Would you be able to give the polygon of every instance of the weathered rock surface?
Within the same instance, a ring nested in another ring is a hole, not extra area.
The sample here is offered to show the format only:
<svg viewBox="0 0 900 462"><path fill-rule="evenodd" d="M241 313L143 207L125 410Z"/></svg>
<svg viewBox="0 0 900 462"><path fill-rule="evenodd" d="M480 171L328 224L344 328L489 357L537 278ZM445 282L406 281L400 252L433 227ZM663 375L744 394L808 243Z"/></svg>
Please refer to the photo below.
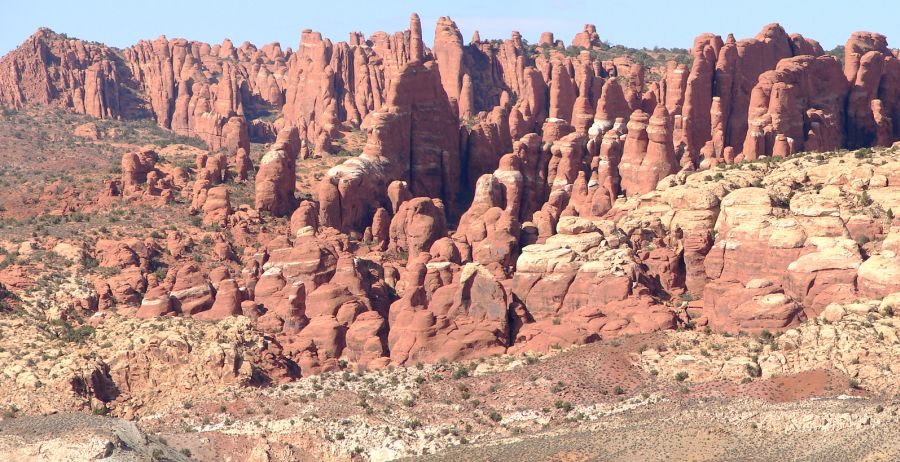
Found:
<svg viewBox="0 0 900 462"><path fill-rule="evenodd" d="M119 50L68 38L43 29L0 62L0 103L15 109L35 104L54 105L100 119L152 119L162 128L206 142L186 159L175 149L131 146L121 159L121 174L104 180L95 211L140 205L196 215L140 238L101 236L72 251L47 235L3 249L28 256L54 251L89 270L88 293L51 312L61 318L74 311L121 309L141 318L193 317L212 322L244 316L279 344L279 353L305 373L340 369L343 360L361 368L540 349L681 326L707 325L716 330L785 330L855 296L876 299L900 290L895 280L900 266L893 210L900 211L900 181L893 149L800 157L800 152L891 146L900 132L900 62L880 34L856 33L847 42L844 68L817 43L771 23L751 40L702 34L691 45L691 64L646 65L627 56L599 59L606 47L591 24L575 36L570 52L548 32L532 47L516 32L503 42L475 39L466 45L453 19L438 19L432 50L424 46L422 20L413 13L407 32L350 35L347 42L334 42L311 30L303 30L298 50L226 42L214 45L162 37ZM81 122L66 129L86 143L102 143L119 135L99 122ZM0 273L0 282L18 291L30 284L27 267L13 258ZM57 183L44 187L45 202L76 195L74 187ZM52 214L70 215L74 206L68 201Z"/></svg>
<svg viewBox="0 0 900 462"><path fill-rule="evenodd" d="M299 131L295 128L287 128L280 131L276 142L260 161L260 166L256 176L256 209L267 211L277 216L283 216L291 213L295 205L296 164L300 149Z"/></svg>

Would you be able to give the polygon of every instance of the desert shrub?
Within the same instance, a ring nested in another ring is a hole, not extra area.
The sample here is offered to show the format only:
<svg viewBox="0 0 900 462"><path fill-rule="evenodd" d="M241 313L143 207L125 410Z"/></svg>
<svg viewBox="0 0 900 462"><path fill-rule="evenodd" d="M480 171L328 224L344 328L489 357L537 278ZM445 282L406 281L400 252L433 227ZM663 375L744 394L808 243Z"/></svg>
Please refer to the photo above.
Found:
<svg viewBox="0 0 900 462"><path fill-rule="evenodd" d="M757 364L746 364L745 369L748 375L748 376L756 378L761 377L762 373L761 367Z"/></svg>
<svg viewBox="0 0 900 462"><path fill-rule="evenodd" d="M567 401L557 400L554 404L555 407L565 412L566 413L570 412L573 408L573 407L572 403Z"/></svg>
<svg viewBox="0 0 900 462"><path fill-rule="evenodd" d="M83 343L94 334L95 328L89 325L73 326L69 321L61 320L55 320L50 322L50 325L57 328L56 336L61 340L68 343Z"/></svg>
<svg viewBox="0 0 900 462"><path fill-rule="evenodd" d="M854 154L854 156L858 159L863 159L871 157L874 151L870 148L865 148L857 150Z"/></svg>
<svg viewBox="0 0 900 462"><path fill-rule="evenodd" d="M422 427L422 424L420 420L416 419L414 419L406 421L405 426L411 430L415 430Z"/></svg>
<svg viewBox="0 0 900 462"><path fill-rule="evenodd" d="M860 204L863 206L867 206L871 205L873 201L866 191L865 190L861 193L860 198Z"/></svg>

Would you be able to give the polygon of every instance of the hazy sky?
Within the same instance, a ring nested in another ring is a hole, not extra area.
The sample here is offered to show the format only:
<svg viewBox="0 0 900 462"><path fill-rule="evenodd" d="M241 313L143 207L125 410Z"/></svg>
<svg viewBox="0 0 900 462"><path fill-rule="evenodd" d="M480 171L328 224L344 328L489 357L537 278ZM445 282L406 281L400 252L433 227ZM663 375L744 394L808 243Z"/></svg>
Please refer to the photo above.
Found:
<svg viewBox="0 0 900 462"><path fill-rule="evenodd" d="M467 44L474 30L480 31L482 38L508 38L512 30L519 30L528 41L536 41L542 31L550 31L568 44L585 23L594 23L602 40L634 47L690 47L695 36L704 31L724 35L732 31L738 39L754 36L766 23L780 22L789 33L797 32L820 41L827 50L845 42L851 31L864 30L884 33L894 47L900 46L900 0L805 1L801 0L697 1L673 0L610 1L598 0L516 0L512 1L466 0L437 1L375 0L214 1L166 0L127 1L81 0L70 1L8 0L0 4L0 56L14 49L40 26L46 26L74 37L102 42L119 48L131 45L140 39L151 39L162 35L219 43L227 36L238 45L247 39L260 46L273 41L296 48L301 30L308 28L320 31L334 41L346 40L348 32L358 30L367 35L379 30L391 32L407 29L409 13L418 12L422 18L425 41L431 44L436 18L447 14L456 21Z"/></svg>

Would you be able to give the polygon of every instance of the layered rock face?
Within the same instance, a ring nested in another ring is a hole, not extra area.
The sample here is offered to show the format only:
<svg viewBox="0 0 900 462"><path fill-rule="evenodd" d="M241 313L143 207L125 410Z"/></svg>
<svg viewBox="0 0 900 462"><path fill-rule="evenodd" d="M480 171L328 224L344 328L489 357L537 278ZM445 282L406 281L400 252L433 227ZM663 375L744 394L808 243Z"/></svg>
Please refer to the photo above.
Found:
<svg viewBox="0 0 900 462"><path fill-rule="evenodd" d="M573 217L563 217L557 225L559 233L546 239L545 243L526 246L518 259L512 289L517 304L515 313L518 321L515 342L515 350L546 349L555 344L575 344L587 342L593 339L625 333L647 332L674 326L674 312L661 305L657 305L649 296L650 292L638 283L645 275L636 255L612 222L601 222L599 227L590 220Z"/></svg>
<svg viewBox="0 0 900 462"><path fill-rule="evenodd" d="M885 178L864 165L851 165L845 170L837 165L845 163L857 164L846 157L810 164L808 160L789 163L774 175L767 176L767 188L746 188L735 190L722 198L716 223L717 239L705 259L706 276L710 279L703 293L704 310L711 324L717 329L778 329L818 315L829 304L851 299L858 293L864 296L884 297L893 291L892 285L869 281L875 276L868 270L878 267L881 275L889 275L893 270L891 216L860 214L859 196L873 194L882 197L893 189ZM828 186L793 192L797 180ZM866 244L872 240L885 239L880 251ZM790 191L788 205L780 196ZM887 202L881 210L889 209Z"/></svg>

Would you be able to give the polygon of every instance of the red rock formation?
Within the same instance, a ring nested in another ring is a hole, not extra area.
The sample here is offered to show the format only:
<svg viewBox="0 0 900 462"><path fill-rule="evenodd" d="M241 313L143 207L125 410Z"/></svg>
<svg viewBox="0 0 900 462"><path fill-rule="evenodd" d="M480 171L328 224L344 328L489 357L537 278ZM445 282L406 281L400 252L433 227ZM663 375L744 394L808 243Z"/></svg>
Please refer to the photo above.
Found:
<svg viewBox="0 0 900 462"><path fill-rule="evenodd" d="M100 117L140 117L142 107L147 106L160 126L203 139L214 150L225 149L228 155L248 146L249 137L268 138L274 132L259 120L245 121L248 111L281 109L285 121L301 127L301 137L319 152L329 151L342 122L361 124L366 116L385 105L394 82L409 61L440 64L440 83L455 114L467 118L509 100L516 103L508 108L510 131L513 140L537 130L547 115L564 119L583 132L589 108L595 107L595 120L614 120L639 107L647 113L661 100L667 108L676 146L683 142L693 164L710 140L708 151L719 157L728 146L740 153L748 132L760 133L750 120L750 96L760 74L775 68L779 60L793 56L823 54L819 43L796 34L788 36L778 24L766 26L755 38L740 41L704 34L695 39L692 75L686 77L676 65L667 69L664 84L643 94L644 69L624 56L603 64L586 54L564 59L554 48L549 58L537 55L532 68L529 53L518 34L500 44L477 40L464 47L456 26L449 18L441 18L436 28L434 54L429 54L422 43L420 21L413 17L408 35L376 33L366 42L358 32L347 42L332 43L313 31L304 31L298 53L284 52L276 42L259 49L248 43L235 47L229 40L214 46L188 40L159 38L120 51L63 37L43 29L4 60L0 81L0 101L17 108L30 101L65 106L75 111ZM895 138L894 122L900 114L897 80L900 65L879 34L857 33L848 40L845 75L853 87L848 108L847 144L851 147L888 143ZM814 108L804 119L808 128L804 138L833 137L830 115ZM621 110L608 82L602 99L595 105L602 75L625 76L629 82L623 94L628 109ZM595 27L587 25L572 44L589 48L600 44ZM864 54L874 51L883 55L883 66L874 55L863 62ZM714 97L719 97L714 116L710 114ZM542 43L555 46L549 33ZM548 108L546 82L551 82Z"/></svg>
<svg viewBox="0 0 900 462"><path fill-rule="evenodd" d="M567 185L573 184L577 177L579 172L587 170L586 160L584 151L585 139L584 135L577 133L571 133L558 140L554 141L551 147L551 152L552 156L548 166L548 178L550 189L565 189Z"/></svg>
<svg viewBox="0 0 900 462"><path fill-rule="evenodd" d="M473 116L474 108L474 91L471 77L467 74L464 74L462 78L462 83L459 97L458 106L459 116L461 120L469 119Z"/></svg>
<svg viewBox="0 0 900 462"><path fill-rule="evenodd" d="M657 106L652 117L648 118L646 114L639 110L632 114L628 124L628 131L619 168L622 191L628 195L638 195L654 190L659 181L676 170L677 164L671 139L672 134L668 124L668 115L664 106Z"/></svg>
<svg viewBox="0 0 900 462"><path fill-rule="evenodd" d="M209 189L202 207L203 216L202 220L205 225L217 224L223 227L227 225L227 221L229 216L232 212L228 190L225 186L218 186Z"/></svg>
<svg viewBox="0 0 900 462"><path fill-rule="evenodd" d="M424 60L425 55L421 23L419 16L415 13L413 13L410 18L409 55L410 62L420 62Z"/></svg>
<svg viewBox="0 0 900 462"><path fill-rule="evenodd" d="M887 38L881 34L869 32L854 32L848 39L845 45L844 54L845 60L844 69L845 77L852 84L856 79L861 66L861 62L863 55L870 51L876 51L881 53L886 56L893 55L888 47Z"/></svg>
<svg viewBox="0 0 900 462"><path fill-rule="evenodd" d="M296 160L300 149L299 131L291 126L279 132L277 141L261 159L259 171L256 176L256 209L268 211L277 216L284 216L291 212L295 205Z"/></svg>
<svg viewBox="0 0 900 462"><path fill-rule="evenodd" d="M471 207L462 215L457 231L453 236L454 243L462 255L460 257L463 262L473 261L483 265L499 278L508 278L513 274L517 254L520 229L519 219L524 189L525 179L521 172L521 160L516 154L507 154L503 159L498 169L492 174L486 174L479 178L475 190L475 195Z"/></svg>
<svg viewBox="0 0 900 462"><path fill-rule="evenodd" d="M779 24L769 24L754 38L736 42L731 35L720 50L716 63L716 89L715 94L719 96L726 128L726 145L733 147L739 151L747 134L748 126L747 115L750 102L750 95L759 75L768 70L774 69L780 59L792 56L791 40Z"/></svg>
<svg viewBox="0 0 900 462"><path fill-rule="evenodd" d="M234 160L235 180L242 182L247 180L249 176L249 171L253 168L251 159L247 150L243 148L238 148L235 153Z"/></svg>
<svg viewBox="0 0 900 462"><path fill-rule="evenodd" d="M623 91L616 78L610 78L603 86L601 95L598 101L594 118L595 124L599 124L600 129L604 131L609 130L618 118L623 118L627 120L631 114L631 110L629 107Z"/></svg>
<svg viewBox="0 0 900 462"><path fill-rule="evenodd" d="M561 119L571 123L572 117L572 110L576 97L576 87L568 70L564 63L556 63L552 69L552 76L549 86L550 101L549 116L551 118Z"/></svg>
<svg viewBox="0 0 900 462"><path fill-rule="evenodd" d="M523 348L547 349L554 341L583 343L601 336L656 329L673 323L672 313L662 307L656 306L642 294L632 292L637 287L631 283L639 278L639 266L634 263L628 247L610 248L595 225L584 218L564 217L560 222L560 234L548 238L545 244L526 246L517 263L517 270L512 283L512 292L516 300L524 305L526 312L519 315L521 326L515 334L516 350ZM586 254L596 255L586 260Z"/></svg>
<svg viewBox="0 0 900 462"><path fill-rule="evenodd" d="M627 57L617 58L616 67L616 75L623 77L622 83L626 101L628 102L629 109L634 110L641 109L648 113L650 108L644 106L643 101L645 77L645 70L642 64L633 62ZM654 104L649 107L654 107Z"/></svg>
<svg viewBox="0 0 900 462"><path fill-rule="evenodd" d="M693 44L691 69L675 63L649 69L626 55L602 62L586 50L569 57L549 33L542 36L541 47L529 47L517 32L503 42L474 40L465 46L453 20L438 19L433 50L426 49L418 16L412 15L408 32L359 34L337 44L307 29L296 53L274 44L263 47L206 44L162 37L120 51L40 32L0 63L0 102L17 108L31 102L59 105L95 117L153 117L161 127L205 140L212 152L198 155L192 189L189 168L176 168L148 149L124 155L121 180L106 182L100 205L151 198L171 204L177 191L208 224L229 228L213 235L209 256L217 268L186 264L193 241L187 232L169 231L165 244L171 269L164 278L150 270L162 251L149 243L100 241L95 248L98 262L121 273L95 283L102 308L130 304L141 317L187 315L210 320L244 314L284 346L284 353L308 372L338 369L340 359L365 367L512 352L674 327L676 308L660 303L687 292L704 298L686 309L699 312L717 330L784 328L813 315L842 291L880 297L895 290L896 249L869 244L864 253L849 238L880 234L881 217L846 217L843 209L821 211L825 196L796 190L789 211L775 206L765 189L745 187L762 177L747 168L721 182L711 175L675 174L680 164L687 171L766 155L785 156L804 150L892 144L900 117L900 63L879 34L857 33L848 41L845 74L817 43L770 24L755 38L741 41L703 33ZM316 187L317 200L295 203L297 159L322 154L346 142L349 127L367 130L363 153L331 168ZM249 138L275 140L262 157L255 183L256 208L231 206L226 180L250 177ZM865 168L821 183L876 192L895 180L889 165L876 175ZM587 25L572 44L586 49L601 46L595 28ZM90 125L76 130L90 140L107 135ZM290 216L290 226L267 215Z"/></svg>
<svg viewBox="0 0 900 462"><path fill-rule="evenodd" d="M440 68L441 83L452 107L457 108L458 114L462 115L459 102L462 97L463 60L463 44L462 37L455 23L448 17L440 17L436 26L433 51L434 57ZM471 112L471 100L470 98L466 108Z"/></svg>
<svg viewBox="0 0 900 462"><path fill-rule="evenodd" d="M301 41L298 52L292 55L286 78L286 93L283 111L285 119L297 125L308 125L306 139L316 139L321 134L331 134L339 120L339 102L337 98L336 79L341 70L332 66L332 58L338 55L335 51L330 40L323 40L321 34L307 29L302 32Z"/></svg>
<svg viewBox="0 0 900 462"><path fill-rule="evenodd" d="M171 298L166 288L162 286L157 286L147 291L141 302L140 308L136 312L135 316L142 318L149 318L163 316L173 312L172 303Z"/></svg>
<svg viewBox="0 0 900 462"><path fill-rule="evenodd" d="M149 173L154 171L158 158L158 154L152 150L141 150L143 151L128 153L123 155L121 163L123 189L126 194L134 192L139 189L142 184L147 183Z"/></svg>
<svg viewBox="0 0 900 462"><path fill-rule="evenodd" d="M713 328L732 331L740 329L755 330L784 328L816 314L838 297L853 294L858 269L863 274L862 261L857 244L846 237L843 221L831 213L835 203L824 194L812 193L799 193L792 198L790 206L792 214L784 217L782 211L774 207L767 191L760 188L741 188L730 193L721 200L721 209L716 224L717 238L705 260L706 275L709 279L703 292L704 312Z"/></svg>
<svg viewBox="0 0 900 462"><path fill-rule="evenodd" d="M193 264L188 264L179 269L175 275L175 281L169 294L171 298L174 309L178 312L188 315L193 315L211 308L215 299L212 286L198 267Z"/></svg>
<svg viewBox="0 0 900 462"><path fill-rule="evenodd" d="M584 24L584 30L576 35L573 39L571 43L572 46L587 48L600 45L600 38L596 31L596 27L592 24Z"/></svg>
<svg viewBox="0 0 900 462"><path fill-rule="evenodd" d="M180 38L171 40L161 37L151 42L142 41L133 47L124 50L124 57L131 75L146 94L158 125L164 128L170 128L183 135L201 137L213 150L223 148L232 151L240 147L249 148L249 138L243 114L244 93L241 89L249 77L247 69L242 66L234 66L218 57L208 57L215 62L214 67L222 76L216 81L211 81L203 72L203 67L211 63L207 61L209 48Z"/></svg>
<svg viewBox="0 0 900 462"><path fill-rule="evenodd" d="M603 137L596 166L593 170L590 180L591 196L588 208L588 212L580 215L593 216L601 216L611 209L621 189L621 178L619 174L619 167L622 155L622 146L619 133L614 130L610 130Z"/></svg>
<svg viewBox="0 0 900 462"><path fill-rule="evenodd" d="M715 67L716 56L723 45L720 37L707 34L696 39L692 54L694 59L690 74L687 78L683 111L681 111L686 154L690 159L692 165L697 165L700 150L711 137L711 108L713 93L713 78ZM682 158L682 165L686 165L686 161Z"/></svg>
<svg viewBox="0 0 900 462"><path fill-rule="evenodd" d="M215 288L216 292L215 299L212 306L207 310L196 314L195 317L208 320L218 320L242 314L241 305L243 295L237 283L234 279L228 278L218 282Z"/></svg>
<svg viewBox="0 0 900 462"><path fill-rule="evenodd" d="M684 64L680 64L673 61L668 61L665 76L664 104L670 114L682 114L682 108L684 103L685 93L689 71Z"/></svg>
<svg viewBox="0 0 900 462"><path fill-rule="evenodd" d="M500 157L511 150L512 142L509 135L508 119L502 108L497 107L489 113L479 113L474 126L469 130L464 129L462 147L464 148L463 155L463 162L466 167L465 173L470 182L463 187L472 188L475 182L481 174L490 172L497 168Z"/></svg>
<svg viewBox="0 0 900 462"><path fill-rule="evenodd" d="M585 135L587 134L594 121L594 109L590 101L590 98L582 95L577 97L574 102L572 114L571 123L576 132Z"/></svg>
<svg viewBox="0 0 900 462"><path fill-rule="evenodd" d="M405 202L401 205L390 224L390 241L389 250L407 252L411 260L416 258L420 252L427 252L435 241L447 235L446 213L440 200L418 197Z"/></svg>
<svg viewBox="0 0 900 462"><path fill-rule="evenodd" d="M843 145L844 102L847 94L847 85L841 74L839 61L829 56L799 56L780 61L776 69L762 74L752 93L749 114L751 127L744 145L743 152L745 159L755 159L762 155L771 155L776 152L781 155L807 150L806 139L813 136L816 150L834 150Z"/></svg>
<svg viewBox="0 0 900 462"><path fill-rule="evenodd" d="M71 39L42 27L21 46L4 57L0 65L0 104L10 107L21 108L27 103L56 104L76 112L100 118L112 118L122 115L130 109L126 103L119 100L120 88L124 79L115 63L114 52L106 47Z"/></svg>
<svg viewBox="0 0 900 462"><path fill-rule="evenodd" d="M420 361L435 361L443 359L453 361L464 360L505 351L507 343L507 293L487 269L477 264L468 264L461 270L452 282L435 290L430 301L426 297L424 288L420 286L408 290L406 295L391 306L389 323L393 327L387 337L392 362L409 364Z"/></svg>
<svg viewBox="0 0 900 462"><path fill-rule="evenodd" d="M887 40L883 35L865 32L859 32L852 34L845 46L844 74L850 86L847 102L846 144L850 148L889 144L895 137L899 130L893 126L900 111L900 62L887 47Z"/></svg>
<svg viewBox="0 0 900 462"><path fill-rule="evenodd" d="M308 227L314 232L318 231L318 204L310 201L302 201L298 207L293 213L291 217L290 224L291 236L297 236L298 232Z"/></svg>
<svg viewBox="0 0 900 462"><path fill-rule="evenodd" d="M538 44L540 46L555 46L554 36L553 32L542 32Z"/></svg>
<svg viewBox="0 0 900 462"><path fill-rule="evenodd" d="M438 69L433 61L416 60L406 64L394 80L383 110L373 113L367 120L368 139L362 155L330 170L320 189L321 211L339 210L321 221L326 225L341 228L362 225L370 215L372 202L361 203L362 198L383 197L386 184L394 180L407 180L411 194L419 196L448 198L451 214L455 209L456 193L461 185L458 122L441 84Z"/></svg>

